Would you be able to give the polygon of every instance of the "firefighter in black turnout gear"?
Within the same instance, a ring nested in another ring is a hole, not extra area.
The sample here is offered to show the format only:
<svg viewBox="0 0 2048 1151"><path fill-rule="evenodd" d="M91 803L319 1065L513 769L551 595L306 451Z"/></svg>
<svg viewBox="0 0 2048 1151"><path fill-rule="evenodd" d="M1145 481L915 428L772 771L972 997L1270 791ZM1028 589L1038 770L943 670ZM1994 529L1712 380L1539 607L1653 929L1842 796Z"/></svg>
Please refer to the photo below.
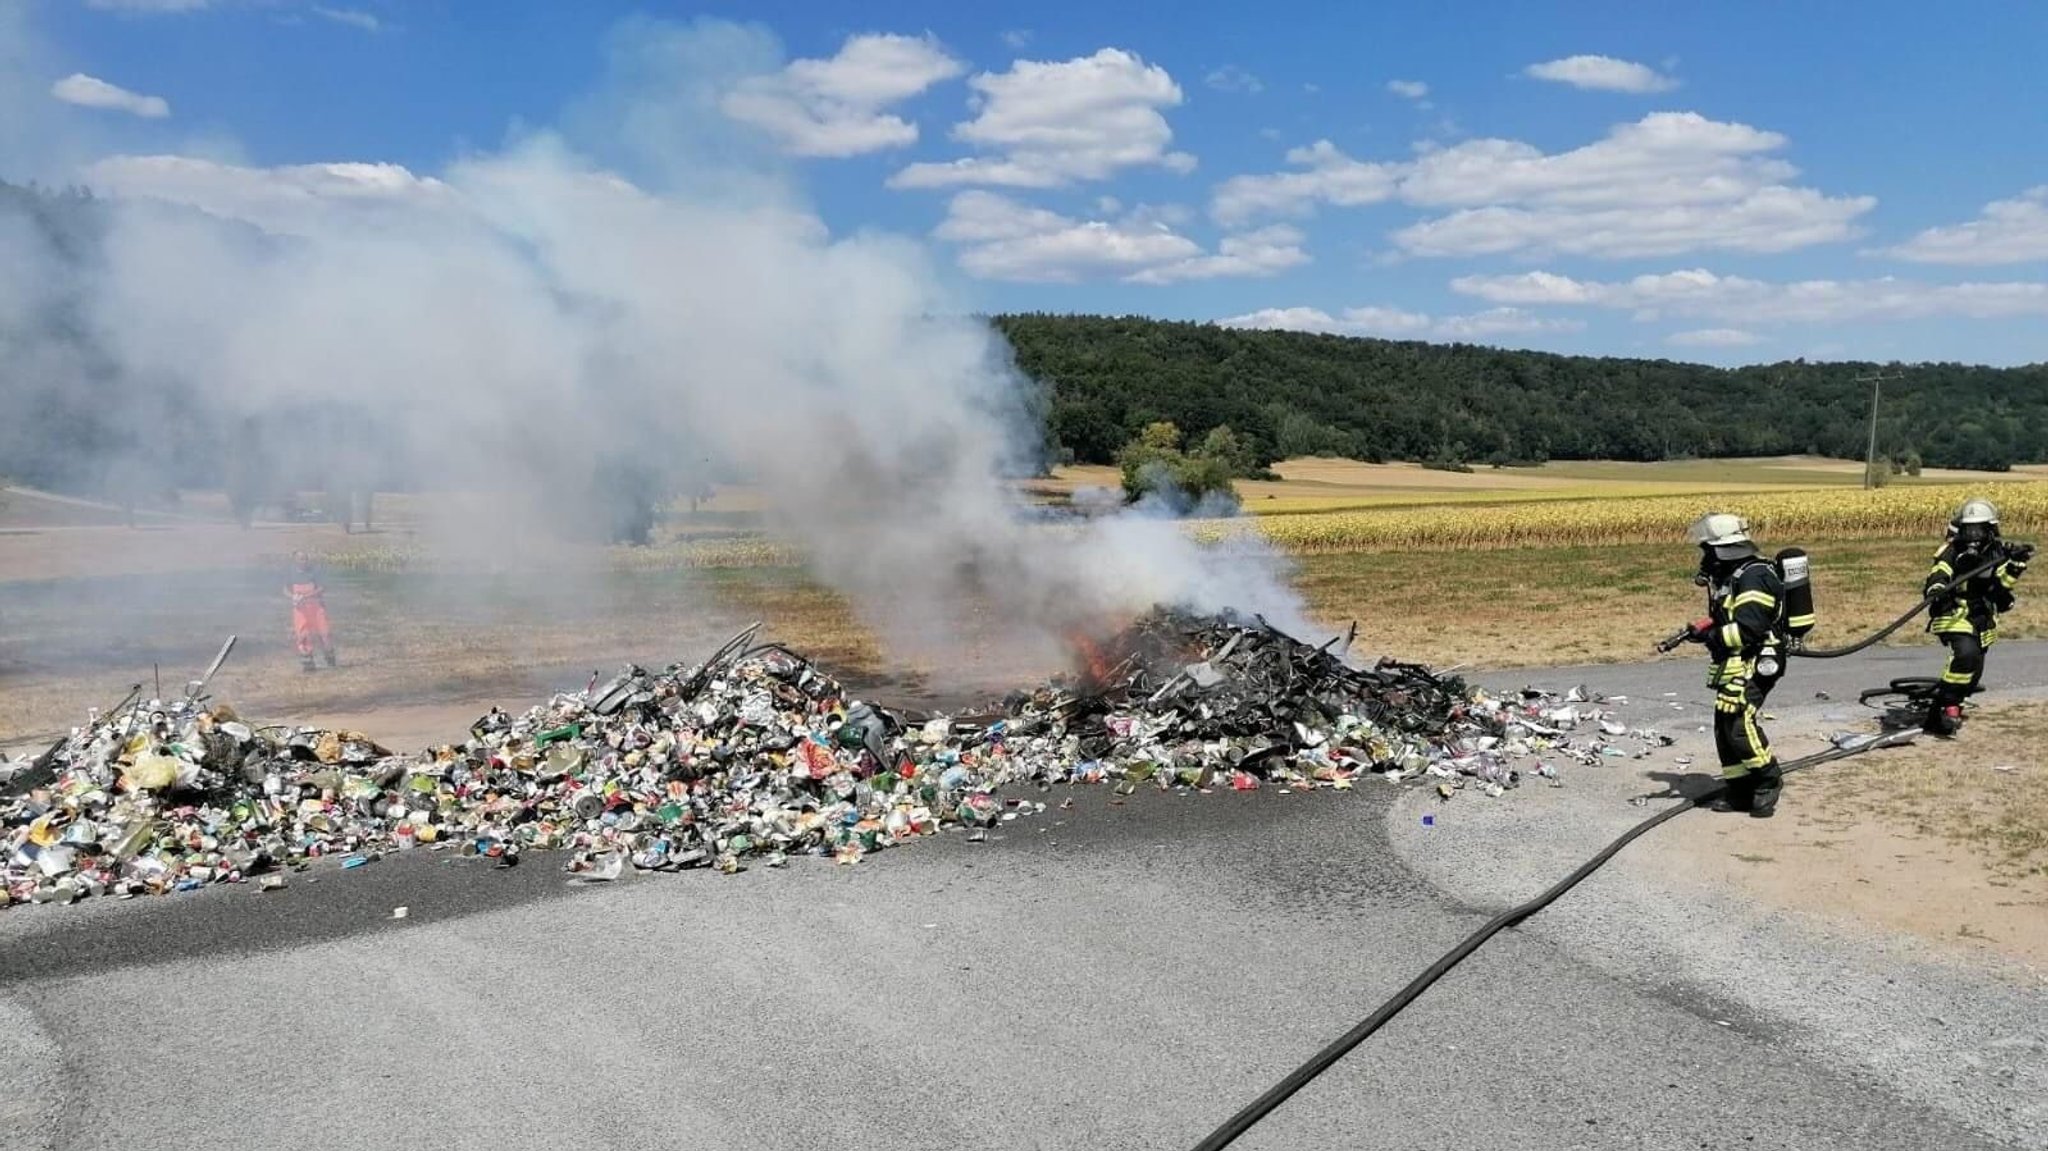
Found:
<svg viewBox="0 0 2048 1151"><path fill-rule="evenodd" d="M1705 645L1711 659L1708 684L1715 689L1714 737L1726 790L1718 809L1747 812L1758 819L1772 817L1781 792L1782 769L1757 721L1759 710L1783 673L1785 652L1814 625L1805 554L1789 548L1776 562L1761 555L1742 517L1713 513L1694 523L1691 534L1702 550L1696 583L1708 588L1708 615L1687 627L1683 638ZM1798 601L1788 592L1788 572Z"/></svg>
<svg viewBox="0 0 2048 1151"><path fill-rule="evenodd" d="M2014 585L2025 572L2034 550L2031 544L2009 543L2001 539L1997 509L1989 500L1970 499L1961 506L1949 524L1944 543L1923 586L1923 594L1934 597L1928 628L1948 649L1947 660L1924 727L1928 733L1952 737L1961 725L1963 700L1977 689L1983 674L1986 651L1996 643L1998 617L2015 605ZM1987 564L1992 567L1959 584L1956 580Z"/></svg>

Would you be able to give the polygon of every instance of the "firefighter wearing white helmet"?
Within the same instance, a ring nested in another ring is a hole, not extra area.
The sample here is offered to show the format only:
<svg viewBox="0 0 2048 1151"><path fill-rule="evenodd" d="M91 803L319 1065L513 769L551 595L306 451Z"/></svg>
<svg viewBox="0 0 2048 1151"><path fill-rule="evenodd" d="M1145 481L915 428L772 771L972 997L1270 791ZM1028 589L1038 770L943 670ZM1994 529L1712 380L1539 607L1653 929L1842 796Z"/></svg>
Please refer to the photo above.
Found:
<svg viewBox="0 0 2048 1151"><path fill-rule="evenodd" d="M1974 498L1962 503L1948 525L1945 541L1923 586L1923 594L1932 600L1929 628L1947 647L1948 655L1933 704L1923 726L1932 734L1951 737L1960 727L1963 701L1978 688L1983 675L1986 651L1996 642L1998 617L2015 606L2014 586L2026 570L2033 553L2032 545L2006 542L2001 537L1997 507L1987 500ZM1958 576L1971 576L1959 583Z"/></svg>
<svg viewBox="0 0 2048 1151"><path fill-rule="evenodd" d="M1711 661L1708 682L1715 690L1714 736L1726 790L1717 807L1767 818L1774 814L1781 788L1782 770L1756 717L1780 674L1786 630L1785 582L1775 563L1761 555L1743 518L1728 514L1709 514L1692 525L1691 535L1702 551L1697 582L1708 589L1708 614L1687 627L1686 639L1705 644Z"/></svg>

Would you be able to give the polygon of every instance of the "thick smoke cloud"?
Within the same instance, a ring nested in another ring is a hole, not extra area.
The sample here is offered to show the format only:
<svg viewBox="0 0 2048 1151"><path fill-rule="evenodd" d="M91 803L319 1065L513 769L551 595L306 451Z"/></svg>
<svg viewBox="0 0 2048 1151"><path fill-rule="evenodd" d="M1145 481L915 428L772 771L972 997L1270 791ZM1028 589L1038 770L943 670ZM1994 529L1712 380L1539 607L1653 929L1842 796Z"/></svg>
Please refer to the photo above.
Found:
<svg viewBox="0 0 2048 1151"><path fill-rule="evenodd" d="M1032 414L1032 383L1016 372L1001 337L940 288L946 278L919 241L885 234L830 235L774 160L749 152L714 111L721 68L773 66L757 32L721 25L637 25L606 87L565 114L562 129L525 133L496 152L467 156L431 177L374 161L265 170L168 155L104 157L84 170L88 183L116 197L89 284L78 292L94 342L130 377L180 382L204 395L208 411L242 412L337 400L379 413L383 470L398 469L421 488L456 489L486 498L463 539L481 553L544 538L550 519L579 514L568 496L600 462L619 460L666 468L708 457L763 488L772 525L899 650L939 655L959 613L978 603L1046 638L1166 601L1265 611L1298 628L1299 608L1268 554L1198 549L1173 525L1131 515L1052 529L1024 521L1010 478L1034 461L1043 434ZM23 317L35 278L10 278L0 305ZM0 230L0 261L29 260L10 231Z"/></svg>

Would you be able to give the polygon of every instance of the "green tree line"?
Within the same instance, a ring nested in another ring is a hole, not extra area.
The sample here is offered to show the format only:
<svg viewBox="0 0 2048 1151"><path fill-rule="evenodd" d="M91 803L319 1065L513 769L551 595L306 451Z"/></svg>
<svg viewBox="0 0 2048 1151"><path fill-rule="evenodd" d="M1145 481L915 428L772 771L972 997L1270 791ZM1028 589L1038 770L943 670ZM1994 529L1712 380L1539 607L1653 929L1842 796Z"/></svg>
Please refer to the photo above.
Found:
<svg viewBox="0 0 2048 1151"><path fill-rule="evenodd" d="M1665 360L1561 355L1485 347L1239 329L1129 317L1015 314L992 317L1013 346L1020 369L1051 388L1050 432L1069 460L1115 464L1119 451L1155 422L1171 422L1193 443L1218 426L1228 426L1259 462L1304 455L1469 464L1538 462L1549 459L1661 459L1809 454L1855 459L1865 455L1871 385L1856 380L1880 369L1878 364L1790 362L1730 369ZM2048 365L1999 368L1944 363L1882 366L1904 378L1884 381L1878 433L1880 453L1902 459L1915 454L1929 466L2006 470L2016 463L2048 461Z"/></svg>

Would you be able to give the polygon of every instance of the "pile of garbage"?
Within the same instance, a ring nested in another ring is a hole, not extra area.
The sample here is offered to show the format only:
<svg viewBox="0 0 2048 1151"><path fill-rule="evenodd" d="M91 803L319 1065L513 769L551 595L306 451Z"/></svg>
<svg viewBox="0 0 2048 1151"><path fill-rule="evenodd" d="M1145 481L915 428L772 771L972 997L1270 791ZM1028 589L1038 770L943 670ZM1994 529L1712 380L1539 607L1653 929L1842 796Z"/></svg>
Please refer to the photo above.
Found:
<svg viewBox="0 0 2048 1151"><path fill-rule="evenodd" d="M1500 701L1420 666L1389 661L1355 667L1336 640L1315 648L1254 619L1157 611L1088 652L1090 669L961 715L930 714L861 702L801 654L744 631L703 662L654 672L635 666L515 716L494 708L473 724L468 741L398 755L362 733L252 724L200 693L124 706L96 716L33 761L0 762L0 904L166 893L247 880L273 890L323 856L357 867L395 851L455 851L513 867L530 850L566 851L565 870L593 879L704 866L728 872L803 855L854 863L867 853L959 827L978 840L996 825L1046 808L1014 793L1070 782L1170 789L1349 788L1359 776L1433 779L1446 798L1469 785L1496 797L1522 780L1517 763L1533 755L1590 763L1625 752L1610 742L1578 740L1572 730L1602 721L1599 710L1532 691ZM1555 763L1536 763L1535 773L1557 783Z"/></svg>

